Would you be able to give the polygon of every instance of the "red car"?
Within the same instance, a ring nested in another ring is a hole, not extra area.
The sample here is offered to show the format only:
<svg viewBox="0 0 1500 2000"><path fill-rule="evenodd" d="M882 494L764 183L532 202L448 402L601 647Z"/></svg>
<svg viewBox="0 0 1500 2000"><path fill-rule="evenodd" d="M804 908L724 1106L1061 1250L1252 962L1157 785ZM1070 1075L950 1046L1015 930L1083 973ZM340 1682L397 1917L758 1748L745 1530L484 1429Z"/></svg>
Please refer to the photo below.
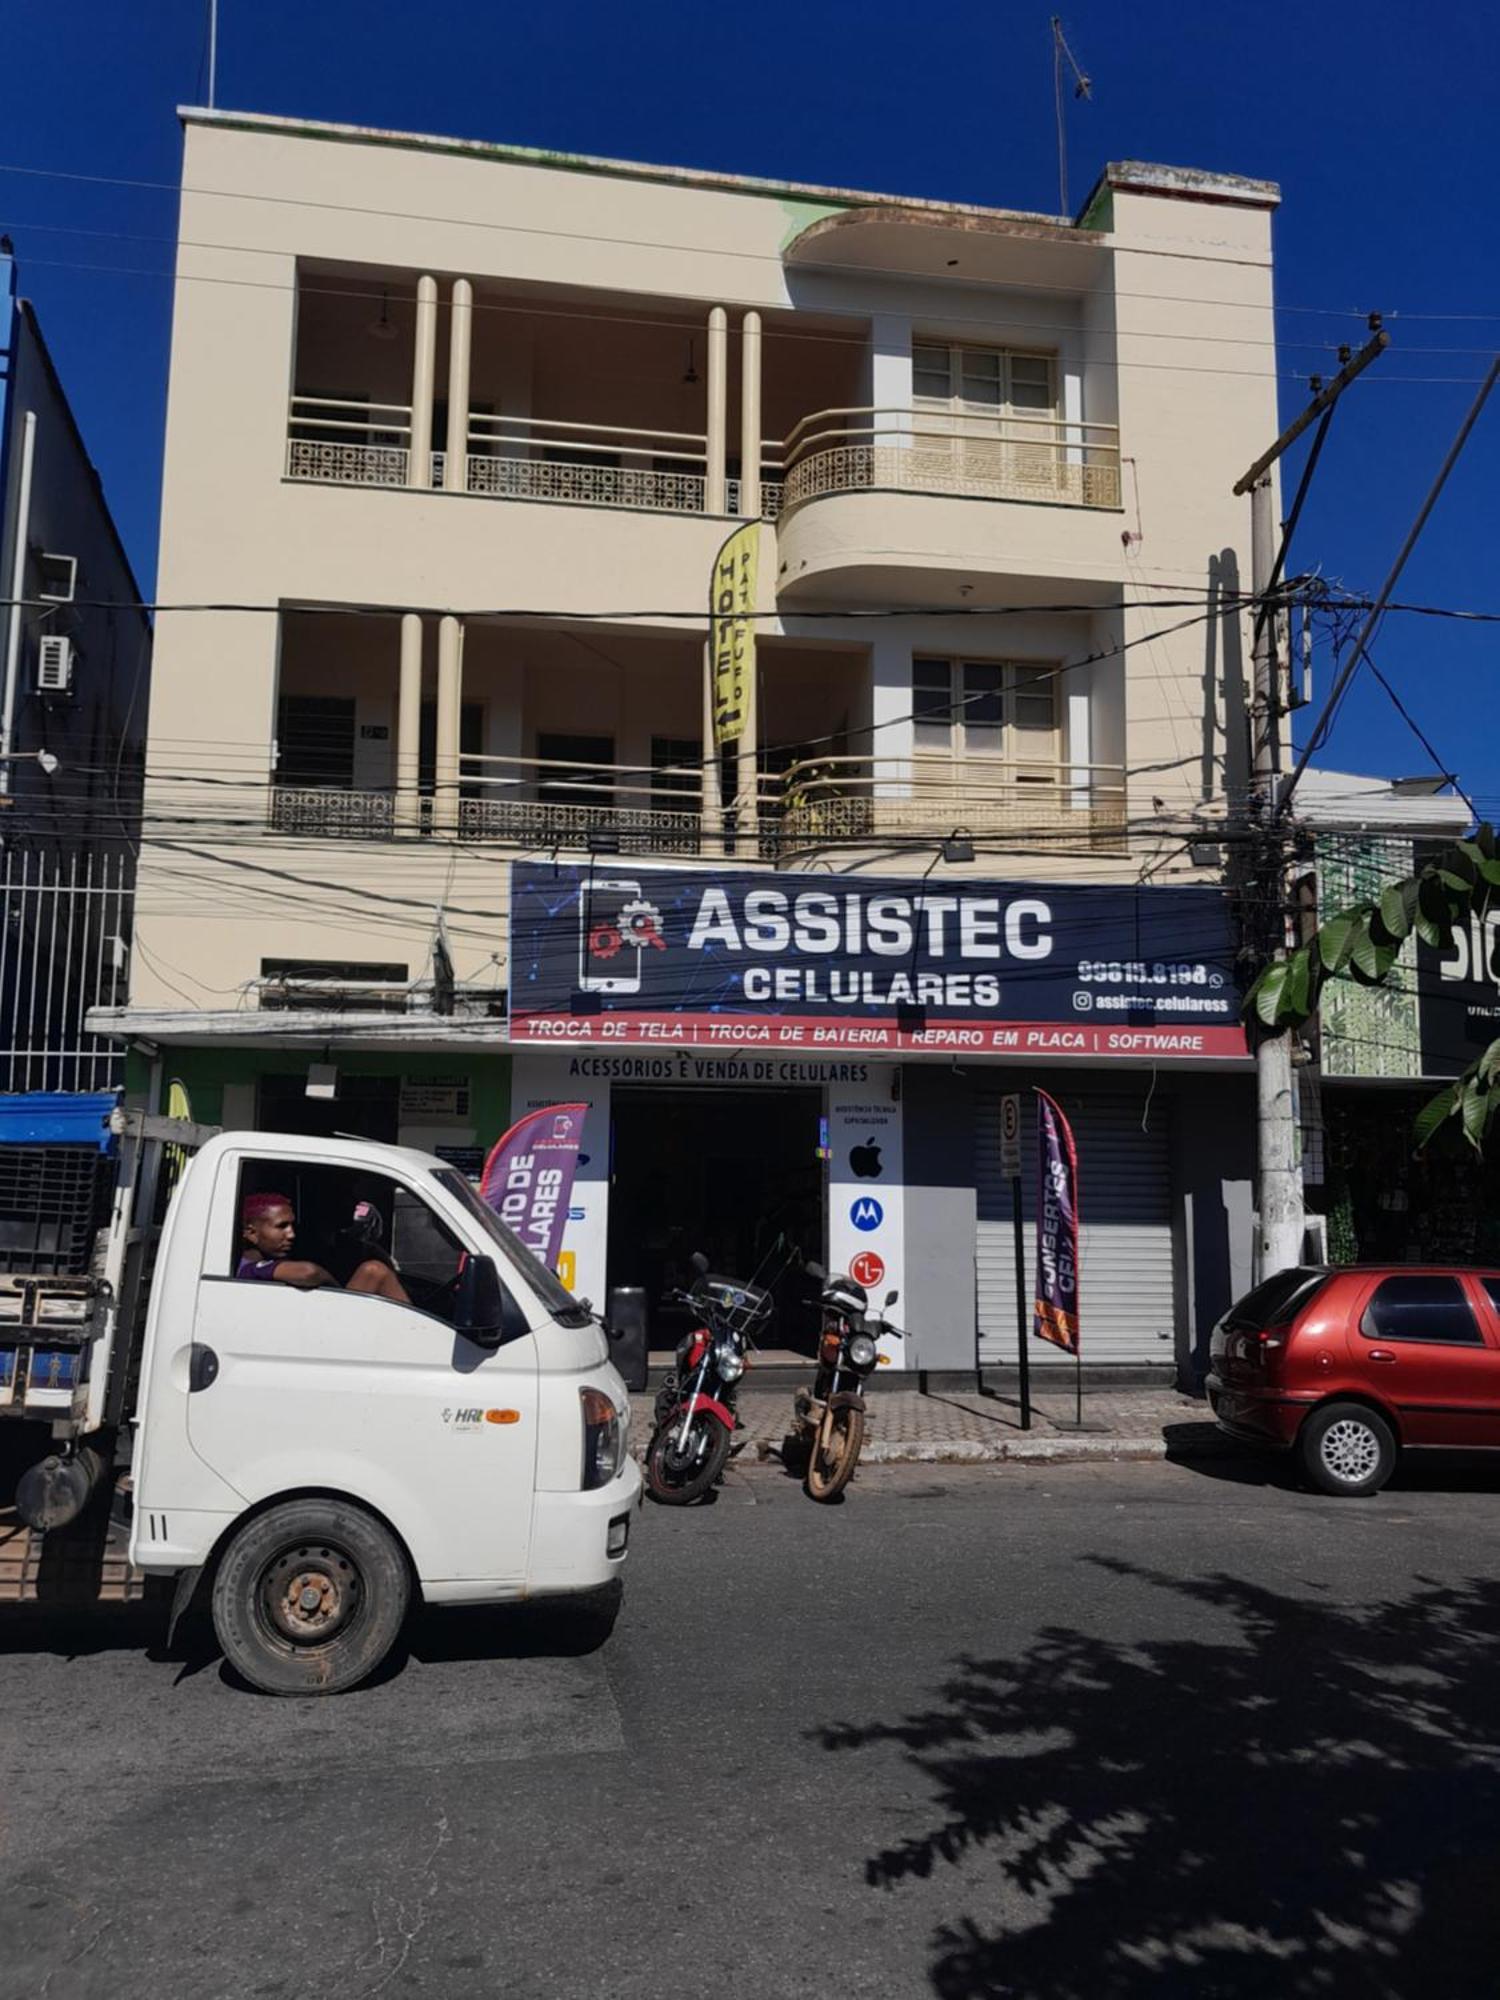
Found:
<svg viewBox="0 0 1500 2000"><path fill-rule="evenodd" d="M1213 1332L1207 1392L1220 1428L1242 1441L1292 1450L1308 1482L1336 1497L1374 1494L1390 1479L1400 1450L1420 1448L1500 1448L1500 1271L1401 1266L1290 1269L1264 1281L1230 1309Z"/></svg>

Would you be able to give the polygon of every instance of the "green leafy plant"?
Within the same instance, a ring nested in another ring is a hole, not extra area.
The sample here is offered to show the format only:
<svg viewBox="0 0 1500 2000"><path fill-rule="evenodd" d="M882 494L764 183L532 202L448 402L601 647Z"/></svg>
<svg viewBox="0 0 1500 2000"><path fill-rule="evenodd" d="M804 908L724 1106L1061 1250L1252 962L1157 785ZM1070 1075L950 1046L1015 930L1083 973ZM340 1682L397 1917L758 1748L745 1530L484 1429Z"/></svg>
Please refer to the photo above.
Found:
<svg viewBox="0 0 1500 2000"><path fill-rule="evenodd" d="M1385 886L1376 898L1358 902L1328 919L1307 943L1265 967L1246 996L1245 1011L1267 1029L1275 1031L1303 1025L1317 1009L1322 988L1332 979L1347 978L1371 987L1385 982L1411 934L1434 948L1448 950L1455 932L1500 907L1500 866L1494 829L1486 822L1471 836L1457 841L1417 873ZM1424 1146L1453 1120L1467 1143L1480 1153L1500 1102L1500 1042L1498 1038L1453 1082L1422 1108L1415 1129L1418 1146Z"/></svg>

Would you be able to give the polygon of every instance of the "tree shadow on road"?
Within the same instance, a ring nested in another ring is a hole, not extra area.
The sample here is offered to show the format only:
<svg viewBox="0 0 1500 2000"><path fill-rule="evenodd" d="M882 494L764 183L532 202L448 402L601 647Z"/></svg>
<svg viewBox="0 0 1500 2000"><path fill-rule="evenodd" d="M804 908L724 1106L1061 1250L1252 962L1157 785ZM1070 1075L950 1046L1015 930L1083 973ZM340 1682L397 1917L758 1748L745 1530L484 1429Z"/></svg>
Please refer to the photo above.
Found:
<svg viewBox="0 0 1500 2000"><path fill-rule="evenodd" d="M1200 1605L1214 1636L1121 1643L1066 1629L1047 1630L1019 1659L961 1659L932 1707L890 1724L827 1726L816 1739L830 1752L899 1744L936 1788L936 1823L867 1860L866 1881L879 1892L950 1870L963 1907L933 1935L930 1984L944 2000L1157 2000L1311 1996L1324 2000L1402 2000L1500 1994L1500 1583L1421 1584L1406 1598L1358 1606L1277 1593L1223 1575L1183 1582L1117 1561L1101 1567ZM974 1888L994 1866L993 1891Z"/></svg>

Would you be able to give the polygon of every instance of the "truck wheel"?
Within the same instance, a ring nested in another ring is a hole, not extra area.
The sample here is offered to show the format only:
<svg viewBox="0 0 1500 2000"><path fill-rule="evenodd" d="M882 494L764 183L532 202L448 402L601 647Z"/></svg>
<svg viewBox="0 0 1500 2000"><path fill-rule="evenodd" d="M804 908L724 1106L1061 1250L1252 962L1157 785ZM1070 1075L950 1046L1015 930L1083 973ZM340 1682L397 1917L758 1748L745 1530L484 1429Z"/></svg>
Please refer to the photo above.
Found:
<svg viewBox="0 0 1500 2000"><path fill-rule="evenodd" d="M1303 1423L1297 1439L1297 1453L1303 1473L1314 1487L1336 1497L1362 1497L1375 1493L1387 1483L1396 1465L1396 1445L1393 1433L1382 1417L1366 1406L1354 1403L1333 1403L1318 1410Z"/></svg>
<svg viewBox="0 0 1500 2000"><path fill-rule="evenodd" d="M332 1500L303 1500L278 1505L239 1529L225 1551L215 1577L212 1600L213 1625L227 1661L255 1688L272 1695L330 1694L344 1691L367 1677L385 1659L401 1628L410 1600L410 1578L403 1552L386 1529L357 1506Z"/></svg>

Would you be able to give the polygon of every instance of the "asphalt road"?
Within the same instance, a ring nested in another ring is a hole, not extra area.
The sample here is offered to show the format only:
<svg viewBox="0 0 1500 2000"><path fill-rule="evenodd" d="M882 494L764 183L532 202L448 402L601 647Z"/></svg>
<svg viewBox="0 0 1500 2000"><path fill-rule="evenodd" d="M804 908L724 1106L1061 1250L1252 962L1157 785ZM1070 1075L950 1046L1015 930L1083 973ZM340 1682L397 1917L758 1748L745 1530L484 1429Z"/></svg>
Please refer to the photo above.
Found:
<svg viewBox="0 0 1500 2000"><path fill-rule="evenodd" d="M1036 1996L1492 1996L1500 1984L1500 1463L1436 1468L1371 1502L1329 1503L1293 1491L1274 1469L1238 1461L1047 1470L894 1468L862 1475L844 1505L819 1510L774 1468L734 1475L712 1508L641 1517L625 1607L607 1647L564 1658L537 1612L429 1614L381 1684L334 1701L277 1702L240 1691L203 1650L166 1653L154 1619L103 1612L67 1630L13 1614L0 1624L0 1992L6 1999L445 1996L445 2000L727 1995Z"/></svg>

